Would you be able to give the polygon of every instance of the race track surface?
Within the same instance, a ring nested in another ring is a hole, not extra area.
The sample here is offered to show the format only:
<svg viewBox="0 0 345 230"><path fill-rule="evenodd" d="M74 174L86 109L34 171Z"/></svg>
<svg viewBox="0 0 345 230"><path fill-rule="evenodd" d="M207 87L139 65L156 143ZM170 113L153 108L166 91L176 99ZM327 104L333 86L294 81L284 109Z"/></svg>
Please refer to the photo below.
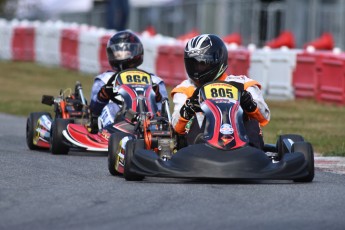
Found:
<svg viewBox="0 0 345 230"><path fill-rule="evenodd" d="M141 182L127 182L123 178L111 176L108 172L106 155L76 152L66 156L56 156L44 151L29 151L25 142L25 128L26 118L0 114L0 230L16 229L20 230L31 229L113 229L125 230L186 229L257 229L273 230L290 229L345 229L345 175L321 171L317 169L313 183L294 183L290 181L200 181L156 178L148 178Z"/></svg>

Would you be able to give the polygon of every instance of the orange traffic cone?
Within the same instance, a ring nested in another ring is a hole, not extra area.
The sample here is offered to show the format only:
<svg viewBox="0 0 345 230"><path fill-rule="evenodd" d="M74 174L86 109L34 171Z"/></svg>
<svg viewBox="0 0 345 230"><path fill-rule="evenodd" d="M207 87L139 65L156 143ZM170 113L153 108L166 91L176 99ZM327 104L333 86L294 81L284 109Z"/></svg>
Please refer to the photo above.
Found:
<svg viewBox="0 0 345 230"><path fill-rule="evenodd" d="M291 49L291 48L295 48L295 46L294 35L289 31L283 31L278 37L274 39L267 42L266 41L266 46L270 47L271 48L279 48L283 46L285 46Z"/></svg>
<svg viewBox="0 0 345 230"><path fill-rule="evenodd" d="M333 35L330 33L323 33L320 37L310 42L305 44L304 47L304 48L308 48L306 47L311 46L315 48L315 49L324 50L331 50L334 48L334 44Z"/></svg>
<svg viewBox="0 0 345 230"><path fill-rule="evenodd" d="M242 43L242 38L240 34L238 33L234 33L227 35L222 38L224 42L229 44L234 43L238 45L241 45Z"/></svg>

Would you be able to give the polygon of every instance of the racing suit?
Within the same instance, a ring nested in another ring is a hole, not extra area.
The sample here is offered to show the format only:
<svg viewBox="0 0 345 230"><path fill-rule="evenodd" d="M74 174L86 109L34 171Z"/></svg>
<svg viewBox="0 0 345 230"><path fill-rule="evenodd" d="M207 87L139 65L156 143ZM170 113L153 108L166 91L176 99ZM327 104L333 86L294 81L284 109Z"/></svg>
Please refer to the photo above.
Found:
<svg viewBox="0 0 345 230"><path fill-rule="evenodd" d="M262 127L268 124L270 119L270 111L263 97L261 90L261 86L258 82L243 75L238 76L232 75L228 76L225 72L218 80L220 81L235 82L243 84L245 90L251 93L252 96L258 107L252 112L245 112L246 116L244 120L244 124L246 128L248 134L250 146L251 145L262 149L264 144L263 141L262 132L260 127ZM177 86L171 91L171 95L173 99L174 106L174 110L172 116L172 124L174 129L178 134L182 135L186 134L186 124L190 121L180 116L180 109L184 104L187 98L191 97L195 91L196 87L190 79L187 79ZM204 117L203 112L197 112L196 115L197 123L200 129L193 133L192 126L189 131L190 135L195 138L197 132L202 132L201 127ZM187 141L189 143L193 141ZM187 137L188 140L188 134Z"/></svg>
<svg viewBox="0 0 345 230"><path fill-rule="evenodd" d="M92 87L91 93L91 97L90 108L92 116L101 117L98 120L98 127L101 128L113 123L114 123L115 116L120 110L120 106L112 101L111 100L105 101L98 99L97 95L102 86L106 84L113 75L117 73L112 71L107 71L95 77L94 83ZM153 74L149 74L151 75L153 84L158 86L159 93L157 92L155 93L160 95L160 100L158 100L157 104L159 111L161 108L162 100L168 98L167 90L164 83L162 79L157 76Z"/></svg>

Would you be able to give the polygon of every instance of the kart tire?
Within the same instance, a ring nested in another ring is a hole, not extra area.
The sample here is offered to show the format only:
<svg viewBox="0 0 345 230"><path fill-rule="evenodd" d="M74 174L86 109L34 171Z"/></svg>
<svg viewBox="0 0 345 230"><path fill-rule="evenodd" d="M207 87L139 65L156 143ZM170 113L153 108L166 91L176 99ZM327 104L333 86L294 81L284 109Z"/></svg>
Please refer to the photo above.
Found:
<svg viewBox="0 0 345 230"><path fill-rule="evenodd" d="M132 165L132 160L134 153L136 149L144 149L145 147L144 141L143 140L139 140L133 139L132 140L128 140L128 141L126 145L126 151L124 159L125 160L124 169L124 178L128 181L142 181L145 177L146 176L139 175L131 171L130 169Z"/></svg>
<svg viewBox="0 0 345 230"><path fill-rule="evenodd" d="M304 140L304 139L301 135L295 134L283 134L285 135L280 135L278 138L276 146L277 146L277 160L281 160L283 158L284 154L289 152L289 151L285 145L284 146L283 140L286 139L290 139L294 142L303 142Z"/></svg>
<svg viewBox="0 0 345 230"><path fill-rule="evenodd" d="M62 131L65 130L68 124L71 123L71 120L68 120L60 118L57 118L53 121L51 131L51 137L50 150L52 154L57 155L67 155L69 151L69 146L66 145L63 140L64 140L64 137L63 136Z"/></svg>
<svg viewBox="0 0 345 230"><path fill-rule="evenodd" d="M35 130L37 126L37 123L40 117L44 115L45 115L51 118L51 114L47 112L32 112L34 113L30 113L27 119L26 130L26 141L27 145L30 150L34 150L45 149L43 148L38 146L33 143L33 139L35 134Z"/></svg>
<svg viewBox="0 0 345 230"><path fill-rule="evenodd" d="M308 142L295 142L292 146L292 151L294 152L298 152L303 153L303 154L308 165L307 164L308 172L309 172L307 176L300 178L294 180L294 182L312 182L315 174L314 169L314 155L312 145Z"/></svg>
<svg viewBox="0 0 345 230"><path fill-rule="evenodd" d="M128 136L132 136L127 133L114 133L110 136L108 144L108 169L111 175L115 176L122 175L122 173L118 172L115 167L119 162L118 161L117 153L119 152L120 144L121 140L125 137ZM134 138L133 136L132 139Z"/></svg>

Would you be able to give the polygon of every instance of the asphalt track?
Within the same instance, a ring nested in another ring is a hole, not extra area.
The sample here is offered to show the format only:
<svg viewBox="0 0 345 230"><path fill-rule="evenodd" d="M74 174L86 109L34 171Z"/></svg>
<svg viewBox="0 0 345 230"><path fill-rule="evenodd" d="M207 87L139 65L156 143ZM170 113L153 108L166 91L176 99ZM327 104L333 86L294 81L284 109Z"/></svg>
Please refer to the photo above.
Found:
<svg viewBox="0 0 345 230"><path fill-rule="evenodd" d="M110 176L107 169L107 160L106 155L74 152L66 156L55 156L43 151L29 151L25 142L25 126L26 118L0 114L0 229L8 230L13 229L51 229L122 229L154 230L159 229L257 229L334 229L345 229L345 175L317 170L313 183L294 183L290 181L201 181L155 178L148 178L141 182L127 182L123 178Z"/></svg>

